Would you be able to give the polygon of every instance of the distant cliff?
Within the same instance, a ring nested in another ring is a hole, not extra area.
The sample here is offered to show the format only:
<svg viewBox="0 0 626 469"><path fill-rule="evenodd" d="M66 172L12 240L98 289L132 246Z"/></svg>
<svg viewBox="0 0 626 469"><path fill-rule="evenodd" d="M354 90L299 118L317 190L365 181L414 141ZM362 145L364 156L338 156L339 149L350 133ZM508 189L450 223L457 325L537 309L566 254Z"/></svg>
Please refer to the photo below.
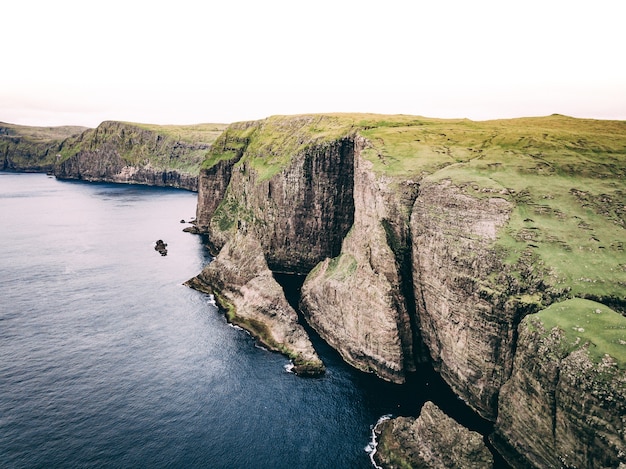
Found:
<svg viewBox="0 0 626 469"><path fill-rule="evenodd" d="M221 132L225 126L217 124L206 124L191 126L160 126L109 121L66 140L61 144L54 169L55 177L62 179L74 179L141 184L176 187L196 191L199 168L211 144Z"/></svg>
<svg viewBox="0 0 626 469"><path fill-rule="evenodd" d="M254 319L253 333L260 331L290 357L308 353L308 343L290 341L283 327L275 329L277 299L262 292L269 285L242 274L251 259L260 259L255 268L272 283L267 271L306 275L300 308L306 321L353 366L401 384L420 362L429 360L454 391L482 416L493 421L505 412L500 397L503 389L512 388L520 347L524 318L558 301L573 297L593 299L623 313L626 309L626 255L623 244L626 227L626 193L623 182L626 175L626 122L575 119L561 116L481 122L429 119L410 116L348 115L274 116L261 121L233 124L216 140L200 172L197 218L197 231L207 233L223 269L210 266L190 283L225 299L232 319ZM502 422L498 434L501 441L521 439ZM297 330L297 315L289 310L286 315ZM589 439L591 427L572 438ZM609 438L625 438L616 428ZM254 313L248 306L255 297Z"/></svg>
<svg viewBox="0 0 626 469"><path fill-rule="evenodd" d="M3 123L0 123L0 150L1 170L16 171L43 172L52 171L63 141L84 132L88 128L82 127L65 126L59 127L34 127Z"/></svg>

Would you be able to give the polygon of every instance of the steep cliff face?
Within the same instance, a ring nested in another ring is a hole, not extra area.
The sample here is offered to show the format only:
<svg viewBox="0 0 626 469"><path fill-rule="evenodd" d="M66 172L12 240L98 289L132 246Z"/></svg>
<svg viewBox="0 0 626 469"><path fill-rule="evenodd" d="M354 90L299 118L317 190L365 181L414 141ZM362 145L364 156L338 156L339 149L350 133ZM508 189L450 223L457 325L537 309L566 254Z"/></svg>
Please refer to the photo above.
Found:
<svg viewBox="0 0 626 469"><path fill-rule="evenodd" d="M496 287L494 279L502 269L502 260L494 242L498 232L508 220L512 207L505 198L491 197L480 199L469 196L446 180L439 182L422 181L419 197L414 205L411 223L413 238L413 266L419 321L423 339L429 350L435 367L458 394L487 418L494 418L498 390L508 376L513 356L513 334L517 326L516 311L494 303L485 292Z"/></svg>
<svg viewBox="0 0 626 469"><path fill-rule="evenodd" d="M512 377L502 388L495 434L492 438L496 446L518 467L534 466L538 467L615 468L626 463L626 378L623 359L626 354L626 318L600 304L582 300L571 300L553 306L545 313L529 315L520 326L520 336ZM588 313L566 326L567 330L559 326L551 327L542 315L577 315L573 303ZM596 328L601 326L606 328L609 339L608 344L590 342L585 336L585 329ZM608 348L623 361L618 362L615 357L604 353Z"/></svg>
<svg viewBox="0 0 626 469"><path fill-rule="evenodd" d="M34 127L0 123L0 170L17 171L48 172L53 169L58 154L65 139L75 136L87 130L83 127L64 126L60 127Z"/></svg>
<svg viewBox="0 0 626 469"><path fill-rule="evenodd" d="M354 223L343 242L340 255L322 262L309 274L303 286L301 306L309 322L328 343L341 353L347 362L364 371L373 372L390 381L403 382L407 373L415 370L415 344L418 340L410 312L411 306L404 295L403 282L410 282L410 273L401 269L410 241L408 233L408 208L417 194L415 184L406 184L404 192L392 186L392 180L376 176L371 169L372 164L359 156L366 142L357 139L356 165L354 177ZM401 198L409 192L407 199Z"/></svg>
<svg viewBox="0 0 626 469"><path fill-rule="evenodd" d="M219 297L224 295L234 307L233 315L237 317L253 317L257 325L241 324L257 336L272 335L273 349L298 358L294 361L299 372L304 372L300 363L310 363L312 371L323 367L312 349L293 343L292 334L285 332L290 328L297 332L298 341L303 341L304 331L297 321L297 315L287 303L282 290L271 276L271 272L305 274L321 260L336 255L353 219L352 193L354 165L354 141L342 135L337 138L308 139L304 130L318 121L317 117L305 117L297 120L276 118L258 122L234 124L217 140L201 173L196 224L199 231L208 233L211 245L220 254L196 279ZM255 270L263 272L264 282L243 280L230 275L223 265L234 265L248 257L255 258L262 267ZM281 142L280 151L273 147L276 129L291 128L290 141ZM267 171L264 160L278 155L280 170ZM247 295L264 306L254 308L239 292L255 290L259 293ZM279 303L281 311L291 311L277 316L275 308ZM276 292L267 298L265 290ZM197 281L191 281L189 285L197 287ZM280 321L288 316L290 320Z"/></svg>
<svg viewBox="0 0 626 469"><path fill-rule="evenodd" d="M417 194L416 183L405 183L400 191L394 180L378 177L371 171L371 163L359 156L367 141L351 134L351 126L340 127L333 135L311 139L310 129L326 119L316 115L296 118L276 118L261 122L235 124L216 141L209 160L210 166L201 172L196 226L207 231L212 245L217 250L226 246L236 233L258 239L269 267L272 271L305 274L315 268L305 283L301 306L309 323L354 366L395 382L403 382L407 373L415 369L414 345L418 337L406 292L411 290L410 250L405 248L410 243L408 222L411 206ZM266 160L276 156L281 169L268 174ZM276 146L276 131L282 132L286 127L290 138ZM286 152L291 158L283 159Z"/></svg>
<svg viewBox="0 0 626 469"><path fill-rule="evenodd" d="M197 230L207 233L218 255L216 263L197 278L218 294L271 287L218 273L220 265L244 265L248 256L265 261L262 277L269 278L267 271L308 274L302 289L301 308L307 321L353 366L401 383L426 356L458 396L491 422L504 412L500 393L513 372L521 320L555 302L572 296L600 299L623 312L626 280L623 214L626 206L623 123L575 120L561 116L480 123L432 120L407 116L335 115L279 117L231 126L215 144L200 176ZM273 330L271 307L267 307L254 320ZM245 310L247 303L235 299L240 293L230 293L230 303ZM260 301L268 304L281 301L280 295ZM579 436L593 447L593 435ZM504 435L510 425L503 423L498 435ZM554 449L563 458L564 446ZM580 412L569 406L563 413ZM581 418L593 418L580 409ZM548 442L543 451L553 451Z"/></svg>
<svg viewBox="0 0 626 469"><path fill-rule="evenodd" d="M122 183L134 183L158 186L168 186L197 191L199 168L216 134L221 130L221 126L208 126L204 132L200 132L199 137L194 134L191 138L200 138L201 142L180 139L178 134L165 127L147 126L117 122L104 122L98 128L87 131L76 137L65 141L59 151L59 160L54 170L56 176L61 179L78 179L90 181L102 181Z"/></svg>
<svg viewBox="0 0 626 469"><path fill-rule="evenodd" d="M289 273L306 273L319 262L338 253L343 238L352 224L354 210L352 200L354 143L348 138L314 140L295 148L261 149L271 154L259 153L259 142L269 138L283 122L279 121L258 122L253 127L249 123L232 126L224 137L217 142L213 154L217 161L201 173L197 221L198 227L206 227L212 244L219 250L238 230L243 230L259 239L270 270ZM271 157L272 151L286 159L279 173L269 174L263 171L264 159ZM317 119L304 119L295 131L311 124Z"/></svg>

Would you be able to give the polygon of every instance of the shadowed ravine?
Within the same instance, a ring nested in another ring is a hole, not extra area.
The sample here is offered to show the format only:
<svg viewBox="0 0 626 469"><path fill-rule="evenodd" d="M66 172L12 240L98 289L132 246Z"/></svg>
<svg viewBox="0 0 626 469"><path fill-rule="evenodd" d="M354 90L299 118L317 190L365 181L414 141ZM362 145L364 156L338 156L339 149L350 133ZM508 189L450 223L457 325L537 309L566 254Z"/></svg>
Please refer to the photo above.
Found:
<svg viewBox="0 0 626 469"><path fill-rule="evenodd" d="M423 404L427 401L432 401L448 415L467 428L483 435L486 444L494 456L494 468L507 469L511 467L495 450L488 440L489 435L493 432L494 424L482 418L454 394L450 388L432 368L429 364L425 363L419 365L417 370L409 375L405 384L395 384L384 381L373 374L356 372L362 384L369 389L376 389L374 395L387 402L382 406L393 409L392 416L408 416L417 417ZM286 298L290 304L298 313L300 322L308 333L315 349L323 362L335 366L347 366L339 354L322 339L313 328L309 326L299 308L301 289L306 276L280 273L274 273L274 277L284 290Z"/></svg>

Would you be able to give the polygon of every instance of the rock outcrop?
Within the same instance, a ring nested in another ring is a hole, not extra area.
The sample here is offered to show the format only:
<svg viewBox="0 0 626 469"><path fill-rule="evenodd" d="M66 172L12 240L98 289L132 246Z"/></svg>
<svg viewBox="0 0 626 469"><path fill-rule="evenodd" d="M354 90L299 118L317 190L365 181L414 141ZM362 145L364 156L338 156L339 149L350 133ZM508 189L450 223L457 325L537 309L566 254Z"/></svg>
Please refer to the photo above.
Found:
<svg viewBox="0 0 626 469"><path fill-rule="evenodd" d="M398 417L381 422L375 429L378 443L374 457L378 465L387 468L424 468L439 469L492 468L494 464L493 456L486 446L481 435L464 427L445 414L433 403L429 401L424 404L418 418L406 417Z"/></svg>
<svg viewBox="0 0 626 469"><path fill-rule="evenodd" d="M166 243L162 240L157 240L155 244L155 245L154 249L162 255L160 256L166 256L167 254L167 243Z"/></svg>
<svg viewBox="0 0 626 469"><path fill-rule="evenodd" d="M286 300L281 286L277 283L268 267L260 243L250 236L238 232L222 249L219 256L199 275L186 283L191 287L214 295L218 304L225 310L229 321L248 330L268 349L283 353L292 359L295 372L301 375L314 376L324 373L324 367L316 353L304 329L299 323L297 314Z"/></svg>
<svg viewBox="0 0 626 469"><path fill-rule="evenodd" d="M354 224L344 240L340 255L323 261L309 274L302 288L301 307L310 323L324 339L340 353L348 363L363 371L374 372L384 379L399 383L404 382L407 373L415 370L415 357L414 345L419 343L407 302L413 296L405 297L402 282L410 283L410 273L401 268L410 252L404 246L408 246L408 215L411 203L417 194L416 187L408 186L409 196L407 201L401 198L403 192L391 187L392 180L377 176L371 171L371 163L360 157L360 151L366 143L357 139L357 153L355 157L354 192Z"/></svg>

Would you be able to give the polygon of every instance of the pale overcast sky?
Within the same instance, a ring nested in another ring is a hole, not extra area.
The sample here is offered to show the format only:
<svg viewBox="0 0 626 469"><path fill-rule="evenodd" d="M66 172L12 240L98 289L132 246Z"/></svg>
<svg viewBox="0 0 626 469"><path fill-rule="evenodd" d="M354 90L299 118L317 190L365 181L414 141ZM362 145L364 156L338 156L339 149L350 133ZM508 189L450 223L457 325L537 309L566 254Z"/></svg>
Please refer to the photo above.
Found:
<svg viewBox="0 0 626 469"><path fill-rule="evenodd" d="M318 112L367 112L445 117L465 117L476 120L561 113L571 116L626 120L626 3L622 0L528 0L524 1L444 0L340 0L294 1L110 0L103 2L64 0L21 0L4 2L1 11L0 121L29 125L96 125L108 119L162 124L221 123L262 118L270 115Z"/></svg>

